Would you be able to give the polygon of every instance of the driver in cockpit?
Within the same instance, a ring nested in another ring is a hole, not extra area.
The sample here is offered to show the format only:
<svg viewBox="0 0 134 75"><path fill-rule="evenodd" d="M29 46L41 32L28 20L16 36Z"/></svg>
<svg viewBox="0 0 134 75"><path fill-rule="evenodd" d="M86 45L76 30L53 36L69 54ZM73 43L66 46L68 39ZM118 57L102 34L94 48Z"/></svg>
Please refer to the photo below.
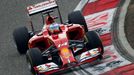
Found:
<svg viewBox="0 0 134 75"><path fill-rule="evenodd" d="M43 28L44 30L46 27L51 34L59 33L61 31L60 28L60 24L59 24L55 22L53 17L49 16L46 18L46 23Z"/></svg>

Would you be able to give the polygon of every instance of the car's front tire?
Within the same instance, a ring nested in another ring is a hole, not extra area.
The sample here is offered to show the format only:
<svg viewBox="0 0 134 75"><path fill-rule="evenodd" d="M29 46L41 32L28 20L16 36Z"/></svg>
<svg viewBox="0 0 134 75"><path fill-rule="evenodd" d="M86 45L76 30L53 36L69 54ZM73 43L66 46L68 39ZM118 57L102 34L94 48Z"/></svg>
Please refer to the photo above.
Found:
<svg viewBox="0 0 134 75"><path fill-rule="evenodd" d="M68 14L68 19L69 23L79 24L83 26L86 33L87 31L88 33L88 30L86 22L84 17L80 11L75 11Z"/></svg>
<svg viewBox="0 0 134 75"><path fill-rule="evenodd" d="M33 49L29 49L26 54L26 57L28 65L29 68L32 73L32 74L36 75L37 74L34 69L34 67L40 65L44 63L44 60L40 50L37 48L31 48Z"/></svg>
<svg viewBox="0 0 134 75"><path fill-rule="evenodd" d="M21 54L25 54L27 52L28 46L28 42L30 38L28 31L29 30L25 27L21 27L16 29L13 31L13 36L15 43L17 47L18 52Z"/></svg>
<svg viewBox="0 0 134 75"><path fill-rule="evenodd" d="M101 56L104 52L104 50L102 42L98 35L95 31L89 31L86 33L85 40L87 43L86 42L86 47L89 51L91 49L100 47L101 49Z"/></svg>

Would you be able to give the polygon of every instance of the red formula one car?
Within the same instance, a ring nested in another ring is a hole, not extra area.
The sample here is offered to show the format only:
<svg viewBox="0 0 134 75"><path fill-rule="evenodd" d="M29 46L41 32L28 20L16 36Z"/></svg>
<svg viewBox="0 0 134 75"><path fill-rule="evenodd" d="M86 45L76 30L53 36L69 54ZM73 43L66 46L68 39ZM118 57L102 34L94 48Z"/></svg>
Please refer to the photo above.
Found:
<svg viewBox="0 0 134 75"><path fill-rule="evenodd" d="M68 22L64 23L62 21L61 17L60 12L56 3L54 0L50 0L27 7L29 15L29 17L35 14L40 13L42 14L44 26L42 30L38 31L35 31L33 27L32 21L30 21L32 29L32 31L28 32L28 29L25 27L21 27L14 30L13 35L15 43L16 43L17 49L20 54L24 54L26 53L27 60L31 71L34 75L44 75L53 74L53 73L68 69L69 68L73 67L78 66L85 63L89 63L99 59L102 59L103 52L103 46L101 41L99 37L96 32L92 31L88 31L88 29L85 20L80 11L75 11L69 14L68 17ZM55 22L57 17L54 17L50 15L53 9L58 9L58 11L61 23L59 23ZM45 19L45 22L44 19L44 15L47 15Z"/></svg>

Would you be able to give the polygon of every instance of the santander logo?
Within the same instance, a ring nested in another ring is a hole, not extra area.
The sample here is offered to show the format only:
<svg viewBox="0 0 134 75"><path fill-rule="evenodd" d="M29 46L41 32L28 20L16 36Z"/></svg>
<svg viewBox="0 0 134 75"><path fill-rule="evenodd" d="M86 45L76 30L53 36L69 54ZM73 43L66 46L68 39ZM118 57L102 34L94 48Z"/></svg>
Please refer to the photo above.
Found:
<svg viewBox="0 0 134 75"><path fill-rule="evenodd" d="M55 1L54 0L50 0L48 1L44 1L46 2L39 3L35 5L28 6L27 9L27 10L31 11L30 10L44 6L46 6L52 3L56 4L55 3Z"/></svg>

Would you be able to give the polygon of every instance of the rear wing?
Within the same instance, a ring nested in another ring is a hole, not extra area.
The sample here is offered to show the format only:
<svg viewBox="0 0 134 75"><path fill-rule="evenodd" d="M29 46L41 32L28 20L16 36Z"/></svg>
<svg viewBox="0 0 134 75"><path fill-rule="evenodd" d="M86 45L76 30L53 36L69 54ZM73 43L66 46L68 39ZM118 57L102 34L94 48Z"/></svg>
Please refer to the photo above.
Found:
<svg viewBox="0 0 134 75"><path fill-rule="evenodd" d="M47 10L56 9L55 8L59 11L58 12L60 19L61 23L63 23L60 11L57 4L55 0L47 0L49 1L45 1L37 4L31 5L27 7L28 16L30 20L29 20L31 27L31 28L34 33L34 29L32 20L30 16L34 15L35 14L42 13L43 25L44 23L44 15L43 17L44 12L46 12L47 11L49 16L50 11Z"/></svg>
<svg viewBox="0 0 134 75"><path fill-rule="evenodd" d="M31 16L32 15L42 12L53 9L58 7L58 6L55 0L48 0L50 1L46 1L33 5L27 7L28 14Z"/></svg>

